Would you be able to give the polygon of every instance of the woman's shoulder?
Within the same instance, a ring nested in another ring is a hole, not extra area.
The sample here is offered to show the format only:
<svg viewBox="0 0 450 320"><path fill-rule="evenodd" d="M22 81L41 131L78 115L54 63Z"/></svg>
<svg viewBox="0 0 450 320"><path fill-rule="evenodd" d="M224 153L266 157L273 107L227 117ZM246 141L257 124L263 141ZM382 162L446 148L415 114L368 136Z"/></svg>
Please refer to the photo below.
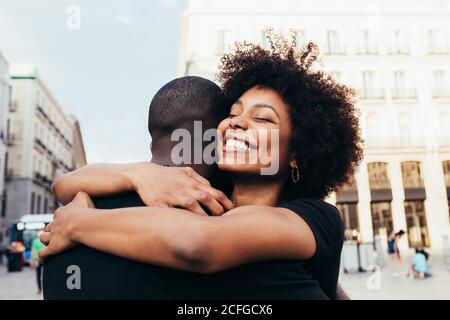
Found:
<svg viewBox="0 0 450 320"><path fill-rule="evenodd" d="M282 207L291 209L310 210L308 211L318 212L322 214L329 215L336 218L342 219L341 215L338 209L332 204L321 199L311 198L301 198L292 200L283 203L279 206ZM296 211L298 210L293 210Z"/></svg>
<svg viewBox="0 0 450 320"><path fill-rule="evenodd" d="M288 201L280 205L281 207L289 209L298 215L307 222L310 227L315 231L325 232L333 234L337 236L343 235L344 230L342 217L338 209L332 204L320 199L310 198L300 198L298 199Z"/></svg>

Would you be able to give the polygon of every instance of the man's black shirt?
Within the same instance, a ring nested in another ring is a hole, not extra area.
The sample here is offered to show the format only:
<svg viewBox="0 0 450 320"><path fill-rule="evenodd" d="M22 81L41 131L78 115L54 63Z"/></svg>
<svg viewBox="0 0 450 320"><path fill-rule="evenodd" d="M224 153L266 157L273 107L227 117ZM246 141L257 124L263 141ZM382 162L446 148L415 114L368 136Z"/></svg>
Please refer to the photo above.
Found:
<svg viewBox="0 0 450 320"><path fill-rule="evenodd" d="M101 252L83 245L79 245L63 253L47 258L44 267L44 299L206 299L324 299L335 297L340 253L342 245L342 221L335 216L338 209L319 200L297 200L282 205L300 215L311 227L317 242L317 254L311 259L306 261L290 260L266 261L247 264L228 270L212 274L199 274L137 262ZM144 205L136 193L128 193L117 196L93 199L96 207L100 209L140 206ZM69 276L66 269L71 265L77 265L80 271L81 289L69 289L66 283Z"/></svg>

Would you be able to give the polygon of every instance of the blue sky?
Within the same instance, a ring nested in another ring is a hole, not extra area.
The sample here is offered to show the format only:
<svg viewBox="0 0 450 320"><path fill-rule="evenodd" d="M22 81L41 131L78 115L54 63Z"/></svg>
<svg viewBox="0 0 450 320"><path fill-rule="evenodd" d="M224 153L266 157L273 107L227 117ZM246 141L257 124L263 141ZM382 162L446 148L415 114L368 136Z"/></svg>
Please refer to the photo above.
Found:
<svg viewBox="0 0 450 320"><path fill-rule="evenodd" d="M57 100L79 119L89 162L114 162L137 161L149 159L149 144L150 140L147 130L147 118L148 106L153 96L162 85L175 77L179 38L180 18L187 4L182 0L37 0L0 0L0 50L10 63L34 63L38 68L38 72ZM77 5L81 10L81 30L69 30L66 24L68 16L66 10L69 5Z"/></svg>

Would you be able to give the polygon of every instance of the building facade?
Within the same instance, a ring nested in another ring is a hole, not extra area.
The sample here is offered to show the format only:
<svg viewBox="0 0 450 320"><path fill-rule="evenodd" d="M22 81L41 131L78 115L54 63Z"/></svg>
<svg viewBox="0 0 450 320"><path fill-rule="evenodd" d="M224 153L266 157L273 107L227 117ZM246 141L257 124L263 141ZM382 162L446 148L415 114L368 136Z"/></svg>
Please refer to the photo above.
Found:
<svg viewBox="0 0 450 320"><path fill-rule="evenodd" d="M58 205L50 190L52 182L59 176L73 169L74 163L74 135L76 131L73 118L69 117L62 107L56 100L45 84L34 66L22 65L11 65L10 82L12 87L11 96L12 103L15 107L10 111L8 137L9 144L6 165L7 178L6 183L6 208L2 226L6 227L25 214L51 213Z"/></svg>
<svg viewBox="0 0 450 320"><path fill-rule="evenodd" d="M9 143L7 134L8 130L8 120L9 108L15 108L10 102L10 95L9 72L9 63L0 51L0 222L5 214L5 164L7 145ZM0 244L2 239L0 234Z"/></svg>
<svg viewBox="0 0 450 320"><path fill-rule="evenodd" d="M380 1L353 1L347 0L323 1L283 0L279 1L255 0L244 1L190 0L181 21L181 36L177 71L178 75L197 75L214 79L221 55L230 50L235 41L247 40L265 45L267 27L288 34L290 29L296 30L298 48L312 40L319 45L324 68L336 79L356 89L358 93L358 105L363 136L365 140L365 156L355 174L353 183L329 198L341 210L346 226L346 238L371 243L377 234L385 241L392 231L405 230L407 234L400 243L400 248L406 252L415 247L423 246L440 253L450 234L450 8L449 1L402 0Z"/></svg>
<svg viewBox="0 0 450 320"><path fill-rule="evenodd" d="M86 155L83 140L79 121L72 115L70 116L73 126L73 146L72 167L73 169L77 169L87 164Z"/></svg>

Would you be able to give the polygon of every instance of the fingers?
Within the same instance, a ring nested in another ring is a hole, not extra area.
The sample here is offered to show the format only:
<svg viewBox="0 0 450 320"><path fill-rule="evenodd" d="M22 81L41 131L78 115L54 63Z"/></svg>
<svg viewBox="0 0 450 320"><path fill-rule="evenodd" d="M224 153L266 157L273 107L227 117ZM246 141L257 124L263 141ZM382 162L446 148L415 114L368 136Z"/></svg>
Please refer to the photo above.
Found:
<svg viewBox="0 0 450 320"><path fill-rule="evenodd" d="M46 225L44 231L47 232L51 232L52 227L52 223L50 223Z"/></svg>
<svg viewBox="0 0 450 320"><path fill-rule="evenodd" d="M193 178L200 183L210 186L210 184L209 180L208 180L199 174L193 169L190 167L184 167L183 169L186 173L189 176Z"/></svg>
<svg viewBox="0 0 450 320"><path fill-rule="evenodd" d="M40 241L46 245L50 242L51 238L51 233L49 232L43 232L40 236Z"/></svg>
<svg viewBox="0 0 450 320"><path fill-rule="evenodd" d="M203 215L208 215L200 205L196 198L190 196L176 195L175 195L173 201L176 207L177 206L183 208L198 214Z"/></svg>
<svg viewBox="0 0 450 320"><path fill-rule="evenodd" d="M49 256L51 251L50 251L49 247L47 247L43 249L38 252L39 261L41 264L43 260L48 256Z"/></svg>
<svg viewBox="0 0 450 320"><path fill-rule="evenodd" d="M201 185L202 184L194 186L196 187L196 188L208 193L209 194L223 207L224 211L222 214L225 212L234 208L234 206L231 200L221 191L209 186Z"/></svg>
<svg viewBox="0 0 450 320"><path fill-rule="evenodd" d="M212 215L218 216L222 215L225 211L223 207L214 197L209 191L208 189L204 190L201 189L204 187L200 187L199 186L200 190L195 189L191 191L192 196L200 203L204 205L210 211ZM202 186L207 187L207 186L202 185Z"/></svg>
<svg viewBox="0 0 450 320"><path fill-rule="evenodd" d="M197 183L193 185L193 189L199 190L200 192L193 190L190 191L189 194L197 199L201 203L209 209L213 215L221 215L226 211L231 210L234 206L231 200L221 191L211 187L210 182L199 174L193 169L190 167L185 167L181 169L183 169L189 177L193 178Z"/></svg>

